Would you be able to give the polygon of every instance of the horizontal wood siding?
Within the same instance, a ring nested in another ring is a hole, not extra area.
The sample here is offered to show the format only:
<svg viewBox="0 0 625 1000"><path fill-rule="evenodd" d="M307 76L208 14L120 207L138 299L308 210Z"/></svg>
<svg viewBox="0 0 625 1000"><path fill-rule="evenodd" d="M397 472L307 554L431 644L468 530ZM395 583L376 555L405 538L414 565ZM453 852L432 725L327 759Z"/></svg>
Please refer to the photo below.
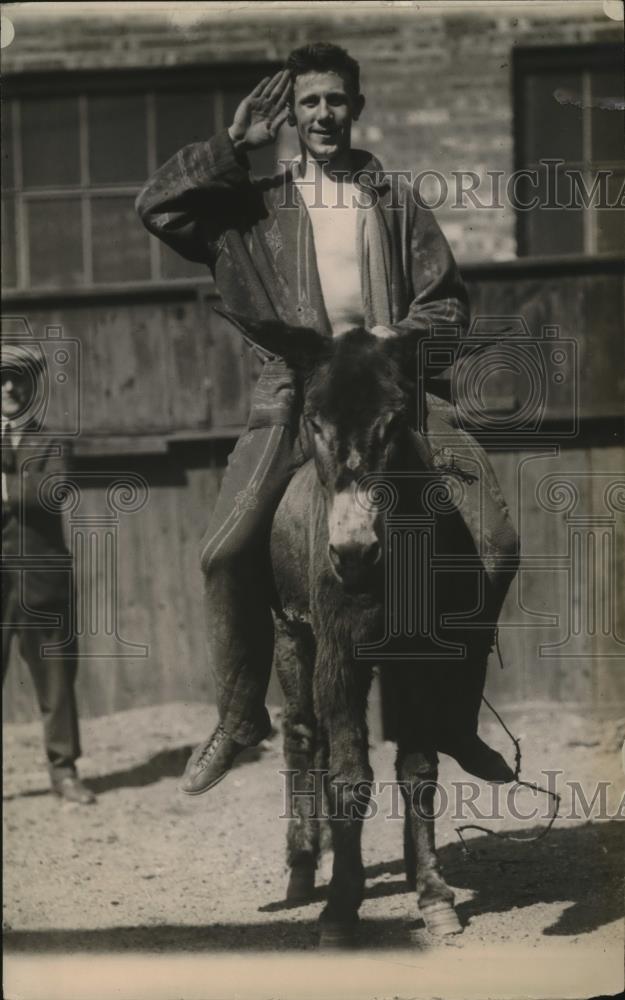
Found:
<svg viewBox="0 0 625 1000"><path fill-rule="evenodd" d="M569 340L574 344L580 376L578 387L579 415L582 419L590 417L613 417L622 414L625 394L625 293L622 273L551 274L530 278L513 274L500 274L496 281L480 279L478 270L477 276L467 275L471 299L473 321L476 326L479 317L503 316L511 325L517 317L522 320L533 337L544 339L544 328L557 327L557 340L564 342L570 365L574 355L567 350ZM558 408L557 402L566 394L557 393L547 398L546 417L554 419L565 416ZM575 376L571 368L563 373L568 380ZM503 376L503 388L510 388Z"/></svg>
<svg viewBox="0 0 625 1000"><path fill-rule="evenodd" d="M200 539L216 497L221 475L216 447L209 444L134 464L150 485L148 503L140 512L120 516L118 537L119 635L126 642L148 645L146 658L90 658L102 648L98 636L84 638L78 688L82 714L93 715L176 699L214 701L214 690L204 642L201 575L199 568ZM502 672L494 655L489 670L488 694L498 703L546 700L561 700L587 703L625 700L625 661L603 656L614 649L599 635L580 636L579 657L569 659L541 656L540 647L564 639L571 602L587 600L588 584L579 592L570 591L568 569L553 567L567 555L567 524L561 514L545 511L536 498L538 484L547 474L582 483L578 513L588 516L607 515L602 501L606 479L623 479L622 451L618 448L565 449L559 457L531 457L529 453L501 453L491 456L516 524L521 510L524 563L506 602L501 621L500 642L505 668ZM29 678L14 649L14 661L5 685L5 717L16 721L37 717ZM616 537L614 579L621 593L616 602L616 630L625 642L625 604L622 597L625 534L622 515L615 517ZM102 490L86 489L82 514L95 514L102 509ZM112 463L107 467L112 477L123 474L123 465ZM274 702L280 699L275 681L270 695ZM553 614L561 620L554 625L547 622ZM542 555L544 566L534 565Z"/></svg>
<svg viewBox="0 0 625 1000"><path fill-rule="evenodd" d="M143 476L148 485L148 503L139 511L118 516L119 635L123 641L148 645L145 658L89 657L98 651L98 637L85 637L79 679L80 712L91 715L178 698L211 701L215 696L205 649L199 557L200 540L214 504L229 447L248 414L250 388L259 366L226 322L211 311L211 289L188 286L167 293L136 290L133 294L17 302L4 312L27 318L35 338L45 336L46 327L61 327L64 336L80 343L80 434L76 440L79 470L106 474L83 487L83 514L102 513L108 481L131 471ZM540 648L563 640L573 606L581 616L588 606L590 584L571 589L569 535L573 518L608 519L614 530L613 582L618 592L616 630L625 637L623 582L623 511L605 509L606 484L623 477L623 451L613 436L616 419L623 412L623 278L613 265L591 263L541 269L530 263L466 270L475 315L522 316L535 337L545 325L558 324L563 338L574 338L579 354L582 437L564 442L539 437L519 450L492 449L492 459L522 537L525 563L504 607L500 643L506 668L502 672L494 661L489 674L489 692L498 703L541 700L618 701L625 699L624 662L611 655L617 648L598 631L577 637L574 658L541 655ZM4 718L22 720L37 717L30 681L14 650L14 662L5 686ZM576 509L568 512L547 510L539 489L548 474L574 484L579 496ZM61 426L72 417L65 398L51 396L51 417ZM97 443L117 440L117 452ZM280 699L273 680L269 700Z"/></svg>

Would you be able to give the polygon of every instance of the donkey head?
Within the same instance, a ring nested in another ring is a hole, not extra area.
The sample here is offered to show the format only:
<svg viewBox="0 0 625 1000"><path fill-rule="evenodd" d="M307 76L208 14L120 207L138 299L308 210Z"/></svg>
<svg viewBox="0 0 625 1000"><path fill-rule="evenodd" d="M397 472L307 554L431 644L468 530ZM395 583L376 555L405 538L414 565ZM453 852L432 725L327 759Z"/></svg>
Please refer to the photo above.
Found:
<svg viewBox="0 0 625 1000"><path fill-rule="evenodd" d="M269 353L282 357L301 377L304 395L304 419L320 484L326 498L329 560L333 571L348 592L369 591L379 577L383 547L383 517L359 485L365 476L397 468L406 452L413 407L414 387L404 373L414 364L415 348L398 339L381 340L360 327L332 340L310 329L286 326L278 322L254 322L224 313L251 340Z"/></svg>

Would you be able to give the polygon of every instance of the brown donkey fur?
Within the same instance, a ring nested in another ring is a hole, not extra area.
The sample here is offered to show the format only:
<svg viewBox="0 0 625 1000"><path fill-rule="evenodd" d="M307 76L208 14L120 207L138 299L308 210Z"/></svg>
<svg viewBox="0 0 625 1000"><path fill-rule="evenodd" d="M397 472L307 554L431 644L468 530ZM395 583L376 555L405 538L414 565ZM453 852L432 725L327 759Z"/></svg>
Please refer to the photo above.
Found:
<svg viewBox="0 0 625 1000"><path fill-rule="evenodd" d="M415 427L414 380L405 376L415 355L414 345L404 340L381 340L359 328L331 341L306 328L290 329L278 323L253 323L229 315L247 337L271 353L283 357L300 373L303 395L302 433L307 436L313 458L295 474L275 516L271 540L271 557L281 625L291 644L292 655L284 658L279 673L285 696L284 743L287 768L291 775L291 814L286 855L291 872L287 896L294 901L311 897L324 826L319 816L328 816L334 860L327 904L321 916L322 941L340 943L349 940L356 926L365 886L360 841L373 775L369 762L366 712L372 661L355 656L356 645L378 642L384 634L386 541L384 515L373 503L363 505L358 486L369 474L421 473L398 492L394 513L424 511L425 494L436 478L418 459L421 443ZM405 804L405 870L429 930L449 934L461 929L453 908L454 895L440 873L434 842L434 799L439 749L444 749L447 731L478 711L483 677L467 669L468 660L485 661L485 656L475 655L487 632L474 629L461 634L456 626L453 632L437 631L438 646L432 646L432 635L413 638L402 656L378 661L395 707L396 770ZM476 605L475 589L453 566L437 587L436 622L446 612L471 614ZM447 513L436 518L435 545L438 552L475 554L474 546L459 516ZM456 652L460 637L473 652L459 664ZM423 590L435 591L430 575ZM422 645L420 658L407 659Z"/></svg>

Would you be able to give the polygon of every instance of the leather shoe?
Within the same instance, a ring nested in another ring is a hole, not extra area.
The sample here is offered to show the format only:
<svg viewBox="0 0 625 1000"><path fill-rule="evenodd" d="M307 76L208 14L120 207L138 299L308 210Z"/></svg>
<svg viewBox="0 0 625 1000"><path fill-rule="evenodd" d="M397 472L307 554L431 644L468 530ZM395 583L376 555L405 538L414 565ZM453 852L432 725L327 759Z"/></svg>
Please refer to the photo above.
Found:
<svg viewBox="0 0 625 1000"><path fill-rule="evenodd" d="M223 779L232 766L237 756L248 748L230 737L219 723L210 738L195 749L188 761L182 777L181 790L190 795L196 795L207 791Z"/></svg>
<svg viewBox="0 0 625 1000"><path fill-rule="evenodd" d="M55 794L67 801L84 805L89 805L96 802L96 798L93 792L84 785L77 774L53 774L51 777L52 789Z"/></svg>
<svg viewBox="0 0 625 1000"><path fill-rule="evenodd" d="M515 775L501 754L491 748L476 735L471 739L463 742L444 751L454 758L466 772L483 780L496 783L508 783L514 780Z"/></svg>

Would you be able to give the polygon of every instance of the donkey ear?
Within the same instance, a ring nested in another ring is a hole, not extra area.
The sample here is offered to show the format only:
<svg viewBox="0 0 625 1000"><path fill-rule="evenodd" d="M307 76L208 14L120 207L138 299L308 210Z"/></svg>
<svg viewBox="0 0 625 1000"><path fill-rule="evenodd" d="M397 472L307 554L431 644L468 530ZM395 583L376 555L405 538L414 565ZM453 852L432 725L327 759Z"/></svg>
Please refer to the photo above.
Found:
<svg viewBox="0 0 625 1000"><path fill-rule="evenodd" d="M405 378L416 381L419 374L419 359L420 355L419 344L421 339L420 335L409 333L387 338L383 342L384 352L396 363L400 371Z"/></svg>
<svg viewBox="0 0 625 1000"><path fill-rule="evenodd" d="M266 358L281 357L292 367L298 370L308 371L328 352L331 341L313 329L298 327L291 327L278 320L263 321L250 319L214 306L214 311L228 320L240 331L246 341L254 347L259 348Z"/></svg>

